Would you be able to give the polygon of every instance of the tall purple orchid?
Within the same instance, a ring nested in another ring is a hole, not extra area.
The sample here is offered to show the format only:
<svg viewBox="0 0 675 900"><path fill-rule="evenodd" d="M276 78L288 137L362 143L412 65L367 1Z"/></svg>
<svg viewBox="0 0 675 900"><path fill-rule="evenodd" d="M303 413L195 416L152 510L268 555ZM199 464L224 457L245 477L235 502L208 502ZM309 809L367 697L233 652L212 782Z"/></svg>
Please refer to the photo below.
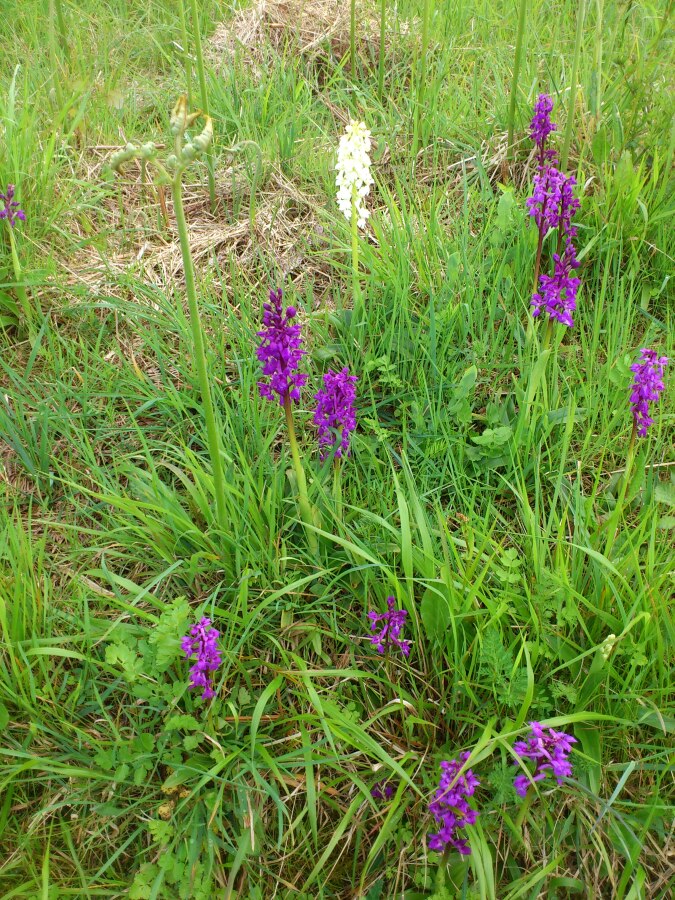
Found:
<svg viewBox="0 0 675 900"><path fill-rule="evenodd" d="M660 393L664 390L664 369L668 362L667 356L659 357L655 350L644 348L640 352L639 360L630 367L635 376L630 399L636 429L639 436L645 436L649 427L653 424L653 420L650 416L649 404L658 401Z"/></svg>
<svg viewBox="0 0 675 900"><path fill-rule="evenodd" d="M568 758L573 744L577 742L575 738L563 732L557 732L550 728L544 728L539 722L533 721L530 725L531 730L526 741L519 741L514 744L514 752L523 760L527 759L535 762L535 770L531 777L521 773L517 775L514 781L514 787L519 796L524 798L527 794L531 781L538 782L544 780L550 771L560 785L565 777L570 777L572 773L572 765Z"/></svg>
<svg viewBox="0 0 675 900"><path fill-rule="evenodd" d="M573 240L578 231L572 221L581 204L574 194L575 177L566 175L557 168L557 155L554 149L546 146L549 136L557 127L550 118L554 100L548 95L540 94L536 102L530 128L530 134L537 147L537 172L534 177L532 195L526 201L529 215L534 218L539 232L535 265L534 288L532 297L533 317L537 317L543 312L547 312L549 320L556 320L569 327L574 325L573 314L576 309L577 294L581 281L572 272L579 267ZM540 274L541 260L544 240L549 230L557 230L557 252L553 253L554 274Z"/></svg>
<svg viewBox="0 0 675 900"><path fill-rule="evenodd" d="M317 427L322 460L326 459L334 449L334 458L340 458L344 455L349 455L350 434L356 427L355 401L357 377L349 375L348 367L344 367L340 372L328 371L323 377L324 386L315 396L317 407L314 417L314 423Z"/></svg>
<svg viewBox="0 0 675 900"><path fill-rule="evenodd" d="M211 699L216 695L213 686L213 674L219 667L222 661L218 645L219 632L211 625L211 620L204 616L200 622L191 627L189 634L181 640L181 647L188 660L196 656L196 661L190 669L190 679L189 688L202 688L202 699Z"/></svg>
<svg viewBox="0 0 675 900"><path fill-rule="evenodd" d="M468 759L471 753L463 752L458 759L441 762L441 775L439 785L429 806L429 811L434 817L439 827L438 833L428 835L428 845L431 850L442 852L448 847L454 847L461 855L468 855L472 852L465 838L459 832L467 825L473 825L477 820L479 812L469 807L468 800L474 793L480 782L470 768L460 774L463 765Z"/></svg>
<svg viewBox="0 0 675 900"><path fill-rule="evenodd" d="M306 352L302 347L301 326L293 321L297 314L296 308L289 305L284 311L282 300L282 289L269 291L269 303L264 303L263 329L256 334L262 339L256 355L262 364L263 375L269 378L269 384L261 380L258 385L261 396L274 401L276 393L280 405L284 406L287 401L299 402L301 389L307 381L307 375L301 374L297 371L300 361Z"/></svg>

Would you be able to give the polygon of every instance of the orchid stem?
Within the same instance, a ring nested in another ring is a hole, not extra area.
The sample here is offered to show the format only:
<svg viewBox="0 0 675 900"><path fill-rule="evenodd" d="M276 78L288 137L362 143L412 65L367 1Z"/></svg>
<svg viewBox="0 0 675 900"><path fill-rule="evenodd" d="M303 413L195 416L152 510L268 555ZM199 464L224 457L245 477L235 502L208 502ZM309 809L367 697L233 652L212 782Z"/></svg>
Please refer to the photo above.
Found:
<svg viewBox="0 0 675 900"><path fill-rule="evenodd" d="M30 331L32 330L33 317L33 313L23 281L23 273L19 258L12 226L8 224L8 228L13 269L16 284L15 289Z"/></svg>
<svg viewBox="0 0 675 900"><path fill-rule="evenodd" d="M304 469L300 455L294 424L291 399L288 393L284 396L284 410L290 447L298 488L298 500L301 517L305 526L310 549L314 556L318 556L318 543L316 535L313 530L313 518L308 496L307 484Z"/></svg>
<svg viewBox="0 0 675 900"><path fill-rule="evenodd" d="M361 311L361 294L359 278L359 256L358 233L358 220L356 204L356 198L353 194L352 198L351 217L351 242L352 264L353 296L353 321L355 321L357 310Z"/></svg>
<svg viewBox="0 0 675 900"><path fill-rule="evenodd" d="M626 458L626 463L625 470L620 482L619 493L613 513L610 520L604 555L608 559L618 532L618 528L628 488L631 478L631 472L633 465L635 453L635 446L637 434L637 424L634 422Z"/></svg>

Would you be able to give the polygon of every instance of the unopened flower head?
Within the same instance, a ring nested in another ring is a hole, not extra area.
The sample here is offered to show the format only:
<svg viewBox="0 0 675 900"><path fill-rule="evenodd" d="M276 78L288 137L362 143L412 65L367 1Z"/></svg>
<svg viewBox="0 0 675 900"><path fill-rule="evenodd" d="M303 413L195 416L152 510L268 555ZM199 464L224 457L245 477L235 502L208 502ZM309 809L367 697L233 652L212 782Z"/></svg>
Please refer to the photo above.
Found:
<svg viewBox="0 0 675 900"><path fill-rule="evenodd" d="M630 398L634 420L638 435L645 436L649 427L654 422L649 413L649 403L658 401L660 393L664 390L664 369L668 362L668 357L658 357L656 351L645 348L640 351L639 360L629 368L635 375Z"/></svg>
<svg viewBox="0 0 675 900"><path fill-rule="evenodd" d="M329 456L334 447L334 455L337 459L349 454L350 433L356 428L355 400L357 377L349 375L348 367L344 367L340 372L328 371L323 377L324 386L315 396L317 407L314 417L314 423L317 427L322 460Z"/></svg>
<svg viewBox="0 0 675 900"><path fill-rule="evenodd" d="M526 741L519 741L515 743L513 748L516 754L522 759L527 759L535 762L535 770L531 777L521 773L517 775L514 781L514 787L519 796L525 797L531 781L537 782L544 780L549 772L556 778L558 785L562 784L563 778L571 776L572 772L572 765L568 758L571 751L572 744L577 743L575 738L563 732L557 732L550 728L544 728L539 722L530 722L531 731Z"/></svg>
<svg viewBox="0 0 675 900"><path fill-rule="evenodd" d="M470 768L459 775L462 766L470 756L469 752L463 752L458 759L441 762L441 776L439 785L429 806L429 811L434 817L439 827L438 833L428 835L428 845L430 850L442 852L450 845L463 855L469 855L471 851L465 838L459 832L467 825L473 825L477 820L479 813L469 807L468 800L474 793L479 781Z"/></svg>
<svg viewBox="0 0 675 900"><path fill-rule="evenodd" d="M604 661L607 661L613 650L617 639L615 634L609 634L600 647L600 651Z"/></svg>
<svg viewBox="0 0 675 900"><path fill-rule="evenodd" d="M15 186L9 183L5 193L0 192L0 200L4 205L0 207L0 219L6 219L13 229L17 220L25 221L26 217L24 211L20 208L20 204L13 199L15 194Z"/></svg>
<svg viewBox="0 0 675 900"><path fill-rule="evenodd" d="M359 229L363 229L370 214L364 203L373 180L370 169L371 163L369 154L371 146L371 135L364 123L351 120L339 142L336 167L337 202L340 209L348 220L351 221L353 203Z"/></svg>
<svg viewBox="0 0 675 900"><path fill-rule="evenodd" d="M305 352L302 348L301 326L293 323L297 312L294 306L288 306L284 311L282 301L282 290L269 292L269 303L264 304L263 329L256 334L262 340L257 352L257 356L262 365L263 374L269 378L269 383L262 381L258 383L260 395L270 400L275 400L275 393L282 407L288 398L297 403L300 399L300 389L306 384L307 376L296 371Z"/></svg>
<svg viewBox="0 0 675 900"><path fill-rule="evenodd" d="M579 267L572 241L568 240L563 254L553 254L554 266L554 275L541 274L539 281L540 290L532 296L533 317L538 317L543 310L552 318L569 327L574 325L573 314L576 309L577 292L582 281L572 273Z"/></svg>
<svg viewBox="0 0 675 900"><path fill-rule="evenodd" d="M392 647L397 647L406 658L410 654L411 641L401 639L401 634L407 618L407 611L403 609L396 609L396 599L390 595L387 599L387 612L380 614L374 611L368 611L368 617L371 623L371 631L376 632L370 638L378 653L382 654Z"/></svg>
<svg viewBox="0 0 675 900"><path fill-rule="evenodd" d="M213 688L213 674L221 664L221 658L218 646L219 632L211 626L209 618L203 617L200 622L191 627L189 634L182 639L181 648L186 655L186 659L190 659L196 656L196 660L190 671L190 689L202 688L202 699L209 699L215 696Z"/></svg>

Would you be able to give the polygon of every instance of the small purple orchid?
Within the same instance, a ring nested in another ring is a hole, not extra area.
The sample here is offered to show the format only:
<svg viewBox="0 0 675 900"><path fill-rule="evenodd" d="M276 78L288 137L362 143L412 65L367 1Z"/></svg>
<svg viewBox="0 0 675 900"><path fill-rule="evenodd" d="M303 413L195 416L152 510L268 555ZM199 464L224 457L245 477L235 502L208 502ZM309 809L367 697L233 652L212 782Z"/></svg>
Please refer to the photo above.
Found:
<svg viewBox="0 0 675 900"><path fill-rule="evenodd" d="M302 347L301 328L299 324L292 324L298 310L293 306L288 306L284 312L282 301L282 289L269 292L269 303L264 304L263 329L256 334L262 339L257 352L258 359L263 364L262 373L270 379L269 384L262 381L257 383L261 396L274 401L276 393L280 406L292 401L299 402L301 389L307 381L307 375L297 373L298 364L306 352Z"/></svg>
<svg viewBox="0 0 675 900"><path fill-rule="evenodd" d="M355 401L357 377L349 375L348 367L344 367L340 372L329 371L323 376L324 386L315 396L317 407L314 417L314 423L317 427L322 460L326 459L335 447L334 454L335 458L340 458L344 455L349 455L350 434L356 427Z"/></svg>
<svg viewBox="0 0 675 900"><path fill-rule="evenodd" d="M442 852L450 845L463 855L469 855L471 851L465 837L460 836L459 831L467 825L473 825L477 820L479 813L469 807L468 798L472 796L480 782L471 769L459 774L464 763L468 760L470 752L463 752L458 760L444 761L440 764L442 772L439 785L429 806L429 810L440 827L437 833L428 835L428 845L430 850Z"/></svg>
<svg viewBox="0 0 675 900"><path fill-rule="evenodd" d="M378 628L378 623L383 623L378 632L370 637L370 641L375 647L378 653L382 654L393 647L398 648L405 657L409 655L412 643L408 640L402 640L400 636L406 621L408 613L405 609L396 610L396 599L390 595L387 599L387 612L380 614L374 611L368 611L368 617L371 623L371 631L375 632Z"/></svg>
<svg viewBox="0 0 675 900"><path fill-rule="evenodd" d="M514 787L519 796L524 798L532 781L536 782L544 780L549 772L556 778L558 785L562 784L564 778L572 775L572 765L568 758L572 745L577 742L575 738L563 732L557 732L550 728L546 729L539 722L533 721L530 725L531 730L526 741L519 741L515 743L513 748L516 754L522 759L528 759L536 763L534 774L530 778L522 772L515 777Z"/></svg>
<svg viewBox="0 0 675 900"><path fill-rule="evenodd" d="M0 192L0 200L5 206L0 208L0 219L6 219L12 229L15 225L17 220L25 221L26 217L24 211L20 208L20 204L13 199L15 194L15 186L9 183L5 193Z"/></svg>
<svg viewBox="0 0 675 900"><path fill-rule="evenodd" d="M393 785L385 780L381 780L376 783L371 790L371 795L374 799L386 801L391 800L395 793L395 789Z"/></svg>
<svg viewBox="0 0 675 900"><path fill-rule="evenodd" d="M215 695L212 684L212 675L218 668L222 662L218 644L219 632L211 626L211 620L204 616L200 621L191 628L188 635L181 640L181 647L188 660L196 656L196 661L190 670L190 688L203 688L202 699L212 699Z"/></svg>
<svg viewBox="0 0 675 900"><path fill-rule="evenodd" d="M668 362L667 356L659 357L654 350L643 348L640 352L639 360L630 367L635 376L630 399L636 429L639 436L645 436L649 427L654 423L649 414L649 402L657 402L660 394L664 389L664 369Z"/></svg>

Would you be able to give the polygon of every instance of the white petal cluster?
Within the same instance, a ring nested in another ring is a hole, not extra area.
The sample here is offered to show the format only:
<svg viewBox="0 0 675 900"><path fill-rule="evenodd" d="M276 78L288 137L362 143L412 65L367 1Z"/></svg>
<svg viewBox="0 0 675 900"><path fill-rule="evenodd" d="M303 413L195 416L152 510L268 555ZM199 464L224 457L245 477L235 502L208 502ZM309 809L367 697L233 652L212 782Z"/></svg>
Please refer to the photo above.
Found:
<svg viewBox="0 0 675 900"><path fill-rule="evenodd" d="M364 123L352 120L340 140L337 155L336 171L337 201L340 209L347 219L351 221L353 198L355 202L358 228L363 229L370 213L365 204L365 199L369 192L373 180L370 170L371 163L369 153L371 146L371 134Z"/></svg>

